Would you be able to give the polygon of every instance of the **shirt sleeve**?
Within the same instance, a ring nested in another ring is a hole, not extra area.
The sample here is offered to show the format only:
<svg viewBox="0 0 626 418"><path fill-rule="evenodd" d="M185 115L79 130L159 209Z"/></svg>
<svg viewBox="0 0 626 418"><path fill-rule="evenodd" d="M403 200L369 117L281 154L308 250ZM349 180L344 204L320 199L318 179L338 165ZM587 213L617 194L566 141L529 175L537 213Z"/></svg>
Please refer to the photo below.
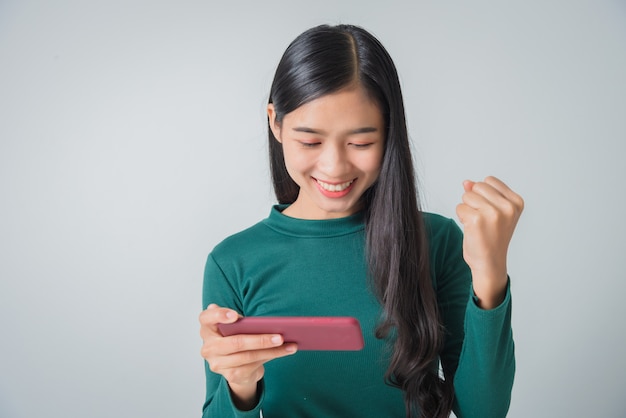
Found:
<svg viewBox="0 0 626 418"><path fill-rule="evenodd" d="M441 363L447 379L453 377L454 381L455 398L453 410L458 418L498 418L505 417L509 408L515 371L514 345L511 326L511 302L510 287L508 283L504 301L496 308L489 310L482 310L478 305L472 289L471 272L462 255L462 232L455 222L451 220L435 262L437 294L442 318L446 332L446 340L441 356Z"/></svg>
<svg viewBox="0 0 626 418"><path fill-rule="evenodd" d="M260 400L256 407L248 411L240 411L233 403L228 384L222 376L211 371L207 361L204 360L206 381L206 398L203 407L203 418L257 418L262 417L261 408L264 396L263 380L259 386ZM233 286L215 260L212 255L209 255L205 268L203 288L203 310L212 303L242 312L240 299Z"/></svg>

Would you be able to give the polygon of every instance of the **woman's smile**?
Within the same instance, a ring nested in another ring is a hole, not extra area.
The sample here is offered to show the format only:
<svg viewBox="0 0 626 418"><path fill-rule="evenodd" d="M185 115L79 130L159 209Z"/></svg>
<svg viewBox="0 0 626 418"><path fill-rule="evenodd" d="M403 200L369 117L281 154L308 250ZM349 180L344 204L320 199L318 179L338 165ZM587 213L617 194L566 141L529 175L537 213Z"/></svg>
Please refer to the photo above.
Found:
<svg viewBox="0 0 626 418"><path fill-rule="evenodd" d="M372 100L360 86L353 86L310 101L284 116L282 121L276 122L273 106L268 105L268 115L274 135L282 145L285 165L290 176L300 188L296 201L283 212L288 216L306 219L328 219L348 216L361 209L361 196L378 179L384 147L384 119L377 103Z"/></svg>
<svg viewBox="0 0 626 418"><path fill-rule="evenodd" d="M325 196L333 198L343 197L352 190L352 186L356 180L356 179L341 183L331 183L322 181L318 179L313 178L316 182L320 189L320 190Z"/></svg>

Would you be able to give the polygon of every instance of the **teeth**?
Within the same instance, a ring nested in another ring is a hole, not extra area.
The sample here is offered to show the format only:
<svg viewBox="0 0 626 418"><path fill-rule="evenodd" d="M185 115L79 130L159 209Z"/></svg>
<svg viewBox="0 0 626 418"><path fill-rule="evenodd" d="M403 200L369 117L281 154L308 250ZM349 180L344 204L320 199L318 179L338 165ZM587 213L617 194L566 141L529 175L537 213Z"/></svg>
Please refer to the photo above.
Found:
<svg viewBox="0 0 626 418"><path fill-rule="evenodd" d="M337 192L345 190L348 187L352 184L354 180L339 184L330 184L317 180L317 183L323 188L328 191L333 192Z"/></svg>

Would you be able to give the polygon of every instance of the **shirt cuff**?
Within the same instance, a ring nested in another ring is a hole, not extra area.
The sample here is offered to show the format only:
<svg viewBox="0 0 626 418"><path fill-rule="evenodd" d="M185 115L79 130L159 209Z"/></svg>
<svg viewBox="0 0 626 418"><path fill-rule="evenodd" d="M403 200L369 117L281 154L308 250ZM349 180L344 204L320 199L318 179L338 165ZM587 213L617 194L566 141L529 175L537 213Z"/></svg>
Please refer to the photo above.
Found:
<svg viewBox="0 0 626 418"><path fill-rule="evenodd" d="M501 303L497 306L491 309L485 309L481 308L478 304L479 300L475 293L474 294L473 286L470 286L471 292L471 300L467 309L476 311L480 314L487 315L497 315L503 311L506 311L508 306L511 302L510 282L510 278L511 277L507 276L507 283L505 291L505 297Z"/></svg>
<svg viewBox="0 0 626 418"><path fill-rule="evenodd" d="M257 418L262 417L261 407L263 403L265 391L264 386L264 381L263 379L257 384L258 397L258 401L256 405L253 409L245 411L240 410L235 406L231 395L231 403L233 411L233 415L238 418ZM228 389L230 394L230 387L229 389Z"/></svg>

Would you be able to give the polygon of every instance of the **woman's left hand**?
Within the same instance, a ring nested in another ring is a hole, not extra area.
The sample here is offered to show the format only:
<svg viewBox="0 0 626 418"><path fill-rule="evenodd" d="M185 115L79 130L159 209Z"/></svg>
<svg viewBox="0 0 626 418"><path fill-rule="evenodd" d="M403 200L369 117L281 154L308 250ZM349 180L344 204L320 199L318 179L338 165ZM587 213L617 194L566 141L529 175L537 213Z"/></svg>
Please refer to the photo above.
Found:
<svg viewBox="0 0 626 418"><path fill-rule="evenodd" d="M490 309L496 307L503 301L507 283L507 251L517 223L524 207L524 200L504 183L495 177L487 177L483 182L464 181L463 185L465 190L461 202L457 207L457 214L464 227L463 255L472 272L473 287L480 306L485 309Z"/></svg>

